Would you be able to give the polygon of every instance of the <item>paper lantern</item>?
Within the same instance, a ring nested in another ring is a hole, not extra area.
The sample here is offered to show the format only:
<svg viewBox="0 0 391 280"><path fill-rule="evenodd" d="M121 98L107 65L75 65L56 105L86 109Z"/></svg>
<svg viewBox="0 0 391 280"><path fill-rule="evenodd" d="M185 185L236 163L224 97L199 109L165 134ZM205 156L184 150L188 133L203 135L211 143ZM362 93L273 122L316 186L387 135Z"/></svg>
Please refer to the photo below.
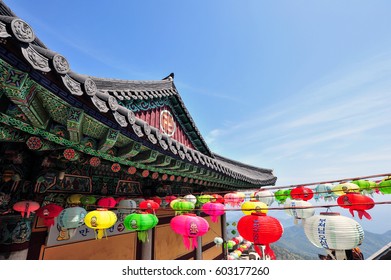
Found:
<svg viewBox="0 0 391 280"><path fill-rule="evenodd" d="M378 184L378 187L381 193L384 194L391 194L391 177L388 177L384 179Z"/></svg>
<svg viewBox="0 0 391 280"><path fill-rule="evenodd" d="M149 241L148 238L148 230L154 227L158 224L158 219L155 214L145 213L133 213L125 217L124 222L125 228L131 231L137 231L138 239L143 242Z"/></svg>
<svg viewBox="0 0 391 280"><path fill-rule="evenodd" d="M335 196L340 196L350 192L359 192L360 190L358 185L351 183L342 183L337 185L333 187L332 186L332 191Z"/></svg>
<svg viewBox="0 0 391 280"><path fill-rule="evenodd" d="M309 218L304 221L304 231L307 237L312 244L319 248L334 250L350 250L362 244L364 237L364 231L360 224L351 218L346 217L334 212L326 212L319 215L315 215Z"/></svg>
<svg viewBox="0 0 391 280"><path fill-rule="evenodd" d="M242 212L246 215L251 215L251 213L266 213L268 212L268 208L266 204L262 202L255 200L251 200L243 203L242 202L241 208Z"/></svg>
<svg viewBox="0 0 391 280"><path fill-rule="evenodd" d="M195 204L192 202L188 201L184 199L175 199L177 200L173 200L170 204L171 208L174 210L176 215L181 214L187 213L195 209Z"/></svg>
<svg viewBox="0 0 391 280"><path fill-rule="evenodd" d="M151 214L154 214L156 210L160 208L159 204L152 200L148 199L149 200L145 200L141 202L140 203L139 208L144 211Z"/></svg>
<svg viewBox="0 0 391 280"><path fill-rule="evenodd" d="M208 202L204 204L203 204L201 208L203 212L210 216L211 217L211 221L215 223L218 222L218 217L224 214L225 212L225 208L224 204L215 202Z"/></svg>
<svg viewBox="0 0 391 280"><path fill-rule="evenodd" d="M82 196L80 199L81 204L85 206L92 205L94 205L95 204L97 200L96 197L89 195L84 195L86 196Z"/></svg>
<svg viewBox="0 0 391 280"><path fill-rule="evenodd" d="M217 247L221 246L222 243L223 245L224 240L220 237L215 237L214 239L214 243L215 243Z"/></svg>
<svg viewBox="0 0 391 280"><path fill-rule="evenodd" d="M376 186L376 182L367 180L355 180L350 182L359 186L359 188L360 192L364 194L372 194L377 185Z"/></svg>
<svg viewBox="0 0 391 280"><path fill-rule="evenodd" d="M87 213L84 220L86 226L95 230L96 235L96 239L102 239L103 236L106 235L106 229L111 227L116 223L117 219L117 217L115 213L106 209L100 208L98 209Z"/></svg>
<svg viewBox="0 0 391 280"><path fill-rule="evenodd" d="M13 205L13 210L20 212L23 219L24 218L26 214L26 218L29 218L30 214L30 213L34 212L40 208L40 204L34 201L26 200L27 201L22 201L18 202Z"/></svg>
<svg viewBox="0 0 391 280"><path fill-rule="evenodd" d="M74 207L66 208L62 210L58 217L57 222L57 224L61 227L61 231L64 232L64 235L69 235L70 239L71 238L75 235L77 228L83 225L84 223L84 219L87 213L85 209L81 207L76 206Z"/></svg>
<svg viewBox="0 0 391 280"><path fill-rule="evenodd" d="M162 201L160 197L156 196L152 197L151 200L152 200L158 204L160 206Z"/></svg>
<svg viewBox="0 0 391 280"><path fill-rule="evenodd" d="M170 204L170 202L176 199L177 199L177 197L173 195L168 195L170 196L166 196L165 199L166 203Z"/></svg>
<svg viewBox="0 0 391 280"><path fill-rule="evenodd" d="M342 207L343 208L347 208L353 217L354 217L354 211L357 211L359 217L361 220L363 216L367 218L367 219L371 219L371 218L370 214L365 211L373 208L375 204L373 199L367 196L363 195L359 193L347 193L347 194L339 196L337 200L338 205Z"/></svg>
<svg viewBox="0 0 391 280"><path fill-rule="evenodd" d="M243 201L243 200L242 196L238 193L228 193L224 195L224 201L226 205L230 205L234 207L238 207Z"/></svg>
<svg viewBox="0 0 391 280"><path fill-rule="evenodd" d="M212 197L211 202L222 203L224 203L224 199L223 196L222 196L218 194L213 194L211 195Z"/></svg>
<svg viewBox="0 0 391 280"><path fill-rule="evenodd" d="M254 199L264 203L268 206L269 206L273 203L275 199L274 200L274 195L272 191L268 190L262 190L255 192L253 195Z"/></svg>
<svg viewBox="0 0 391 280"><path fill-rule="evenodd" d="M80 205L81 203L81 198L84 196L81 194L73 194L69 196L68 196L66 201L67 201L68 204L73 205Z"/></svg>
<svg viewBox="0 0 391 280"><path fill-rule="evenodd" d="M194 195L188 194L189 195L185 195L184 198L185 200L193 203L196 204L197 200L197 199Z"/></svg>
<svg viewBox="0 0 391 280"><path fill-rule="evenodd" d="M115 207L117 203L115 199L112 197L101 197L97 202L97 206L101 207L102 208L109 209Z"/></svg>
<svg viewBox="0 0 391 280"><path fill-rule="evenodd" d="M314 195L312 189L303 186L299 186L297 187L292 189L290 193L291 198L297 200L302 200L307 201L313 198Z"/></svg>
<svg viewBox="0 0 391 280"><path fill-rule="evenodd" d="M137 202L131 199L122 199L124 200L120 200L117 204L118 211L117 212L119 216L120 220L121 219L130 214L135 212L137 209Z"/></svg>
<svg viewBox="0 0 391 280"><path fill-rule="evenodd" d="M284 207L287 214L294 217L296 224L298 219L305 219L310 217L314 215L315 214L315 210L312 206L312 204L307 201L290 199L285 202Z"/></svg>
<svg viewBox="0 0 391 280"><path fill-rule="evenodd" d="M333 185L328 183L326 184L319 184L315 187L314 192L314 198L317 202L321 198L322 198L326 201L330 201L334 199L334 196L332 190Z"/></svg>
<svg viewBox="0 0 391 280"><path fill-rule="evenodd" d="M50 227L53 225L54 225L54 218L56 218L61 212L64 208L56 204L52 203L46 205L41 207L36 211L36 215L41 218L43 219L45 226Z"/></svg>
<svg viewBox="0 0 391 280"><path fill-rule="evenodd" d="M184 244L187 249L192 249L197 248L198 244L197 237L201 236L207 233L209 229L209 225L207 221L203 218L195 215L196 214L184 214L182 215L178 215L171 219L170 224L171 229L176 233L182 235Z"/></svg>
<svg viewBox="0 0 391 280"><path fill-rule="evenodd" d="M212 201L213 197L210 195L199 195L197 199L200 204L202 204Z"/></svg>
<svg viewBox="0 0 391 280"><path fill-rule="evenodd" d="M255 249L260 256L264 258L270 257L270 259L275 259L275 255L273 251L270 246L271 243L278 241L281 237L283 233L283 228L280 222L276 218L268 216L263 213L252 213L251 215L247 215L242 217L238 222L237 228L240 235L245 239L253 243Z"/></svg>
<svg viewBox="0 0 391 280"><path fill-rule="evenodd" d="M280 190L279 190L274 193L275 199L278 203L278 204L282 204L285 203L286 199L290 198L290 194L291 190L289 189L282 189Z"/></svg>

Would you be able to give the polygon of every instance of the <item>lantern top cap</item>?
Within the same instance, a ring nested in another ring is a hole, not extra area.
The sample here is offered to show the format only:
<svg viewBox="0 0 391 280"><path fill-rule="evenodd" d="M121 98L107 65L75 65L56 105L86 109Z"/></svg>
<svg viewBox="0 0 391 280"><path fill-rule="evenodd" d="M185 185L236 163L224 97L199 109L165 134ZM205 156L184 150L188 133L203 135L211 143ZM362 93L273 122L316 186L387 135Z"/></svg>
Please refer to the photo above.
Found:
<svg viewBox="0 0 391 280"><path fill-rule="evenodd" d="M262 216L267 216L266 213L258 212L252 212L251 215Z"/></svg>

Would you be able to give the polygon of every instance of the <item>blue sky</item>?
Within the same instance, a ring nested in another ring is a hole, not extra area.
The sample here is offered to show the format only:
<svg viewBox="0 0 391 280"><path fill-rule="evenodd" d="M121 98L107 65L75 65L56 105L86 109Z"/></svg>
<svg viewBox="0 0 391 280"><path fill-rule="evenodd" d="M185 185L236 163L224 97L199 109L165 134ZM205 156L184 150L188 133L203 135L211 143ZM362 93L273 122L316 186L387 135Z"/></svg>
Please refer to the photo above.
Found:
<svg viewBox="0 0 391 280"><path fill-rule="evenodd" d="M279 186L380 174L390 172L391 150L389 128L391 124L391 38L389 34L391 1L253 1L207 0L189 1L84 1L4 0L14 12L32 26L37 36L51 49L65 56L75 72L101 77L135 80L159 80L174 71L176 85L198 128L212 151L227 157L253 165L273 169Z"/></svg>

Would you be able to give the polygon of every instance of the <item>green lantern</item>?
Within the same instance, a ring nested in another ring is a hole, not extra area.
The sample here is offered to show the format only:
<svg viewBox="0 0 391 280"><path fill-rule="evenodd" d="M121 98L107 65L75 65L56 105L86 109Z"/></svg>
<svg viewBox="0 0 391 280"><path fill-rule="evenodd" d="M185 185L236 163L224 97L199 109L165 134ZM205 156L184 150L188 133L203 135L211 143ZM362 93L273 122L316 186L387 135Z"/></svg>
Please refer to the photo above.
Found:
<svg viewBox="0 0 391 280"><path fill-rule="evenodd" d="M360 193L361 192L367 194L373 193L373 191L376 187L376 182L365 180L353 180L355 181L350 182L359 186Z"/></svg>
<svg viewBox="0 0 391 280"><path fill-rule="evenodd" d="M186 213L195 209L195 204L192 202L186 201L188 200L176 199L178 200L173 200L171 204L170 204L173 210L175 210L175 213L176 215Z"/></svg>
<svg viewBox="0 0 391 280"><path fill-rule="evenodd" d="M387 178L382 180L378 185L378 187L381 193L384 194L391 194L391 177L387 177Z"/></svg>
<svg viewBox="0 0 391 280"><path fill-rule="evenodd" d="M83 206L92 205L94 205L95 204L97 200L96 197L89 195L85 195L87 196L83 196L80 198L80 202L81 202Z"/></svg>
<svg viewBox="0 0 391 280"><path fill-rule="evenodd" d="M147 241L149 242L148 238L148 234L147 231L152 228L156 226L158 223L158 219L155 214L143 213L133 213L131 214L126 216L124 220L124 224L125 228L131 231L137 231L138 235L138 239L143 242Z"/></svg>
<svg viewBox="0 0 391 280"><path fill-rule="evenodd" d="M200 204L204 204L213 200L214 199L216 199L213 196L209 195L199 195L197 199Z"/></svg>
<svg viewBox="0 0 391 280"><path fill-rule="evenodd" d="M280 204L285 203L286 199L289 198L290 198L290 194L291 190L289 189L281 189L277 191L274 194L276 201Z"/></svg>

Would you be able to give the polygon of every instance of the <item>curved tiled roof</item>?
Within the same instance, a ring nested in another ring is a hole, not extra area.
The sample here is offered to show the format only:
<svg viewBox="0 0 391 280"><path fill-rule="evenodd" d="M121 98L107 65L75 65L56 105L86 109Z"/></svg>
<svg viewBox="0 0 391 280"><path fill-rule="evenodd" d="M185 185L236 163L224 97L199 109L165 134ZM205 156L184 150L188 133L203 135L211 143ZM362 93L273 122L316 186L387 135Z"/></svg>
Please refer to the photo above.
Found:
<svg viewBox="0 0 391 280"><path fill-rule="evenodd" d="M136 81L94 77L73 72L67 59L53 50L47 49L43 43L37 38L32 29L27 23L17 17L12 12L4 3L0 0L0 40L6 40L11 39L14 45L19 47L19 51L12 46L14 53L26 61L38 73L47 73L48 77L57 85L68 91L71 95L80 100L85 104L89 104L102 114L116 121L127 135L131 133L133 138L143 142L168 155L179 158L183 161L201 166L237 180L253 185L274 185L277 179L273 174L272 170L254 167L213 154L208 147L181 98L175 86L172 74L162 80L150 81ZM195 137L199 140L198 144L193 146L199 150L191 149L163 134L156 128L152 127L144 121L136 117L133 111L121 105L119 101L134 100L151 100L163 97L172 98L182 111L186 122L190 124L192 131L196 133Z"/></svg>

